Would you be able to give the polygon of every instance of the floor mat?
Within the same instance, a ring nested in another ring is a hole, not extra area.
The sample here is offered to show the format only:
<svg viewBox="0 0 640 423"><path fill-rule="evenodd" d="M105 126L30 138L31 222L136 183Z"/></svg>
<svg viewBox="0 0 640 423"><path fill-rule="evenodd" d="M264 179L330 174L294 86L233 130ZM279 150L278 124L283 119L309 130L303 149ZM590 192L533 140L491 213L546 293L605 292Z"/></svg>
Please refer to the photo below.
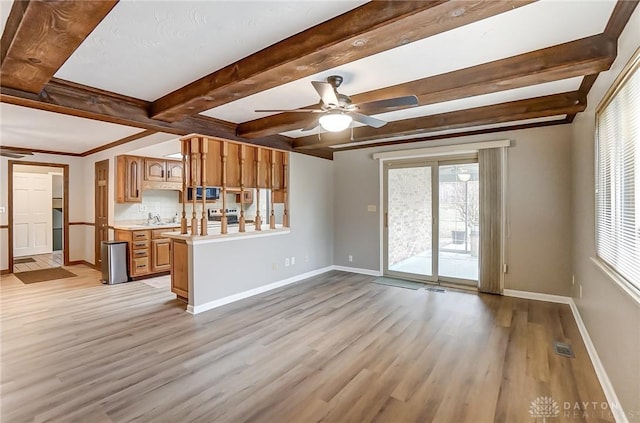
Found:
<svg viewBox="0 0 640 423"><path fill-rule="evenodd" d="M423 288L425 288L425 284L411 281L392 278L384 277L379 277L374 280L374 283L390 286L394 286L409 289L417 290Z"/></svg>
<svg viewBox="0 0 640 423"><path fill-rule="evenodd" d="M27 263L36 262L36 260L30 257L27 257L23 258L14 258L14 264L22 264Z"/></svg>
<svg viewBox="0 0 640 423"><path fill-rule="evenodd" d="M52 280L68 278L77 276L77 275L67 270L60 267L55 268L43 269L16 273L13 274L24 283L27 284Z"/></svg>

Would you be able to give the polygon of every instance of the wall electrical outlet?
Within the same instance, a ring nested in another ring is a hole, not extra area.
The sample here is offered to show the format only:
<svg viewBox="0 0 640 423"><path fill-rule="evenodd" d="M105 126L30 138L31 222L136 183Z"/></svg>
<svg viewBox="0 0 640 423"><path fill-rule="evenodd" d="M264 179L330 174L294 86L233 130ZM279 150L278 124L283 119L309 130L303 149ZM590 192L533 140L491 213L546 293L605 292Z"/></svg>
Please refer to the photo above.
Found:
<svg viewBox="0 0 640 423"><path fill-rule="evenodd" d="M6 211L5 207L0 207L0 213L5 213Z"/></svg>
<svg viewBox="0 0 640 423"><path fill-rule="evenodd" d="M305 262L309 262L309 257L307 254L305 257Z"/></svg>
<svg viewBox="0 0 640 423"><path fill-rule="evenodd" d="M348 260L349 262L353 262L353 257L352 255L348 255Z"/></svg>
<svg viewBox="0 0 640 423"><path fill-rule="evenodd" d="M290 260L289 258L285 258L285 259L284 263L285 267L289 267L290 265Z"/></svg>
<svg viewBox="0 0 640 423"><path fill-rule="evenodd" d="M147 206L144 204L140 204L138 207L139 212L146 212L147 210Z"/></svg>
<svg viewBox="0 0 640 423"><path fill-rule="evenodd" d="M377 209L375 205L368 205L367 207L367 211L370 212L376 212Z"/></svg>
<svg viewBox="0 0 640 423"><path fill-rule="evenodd" d="M294 266L295 264L295 257L291 257L291 265Z"/></svg>

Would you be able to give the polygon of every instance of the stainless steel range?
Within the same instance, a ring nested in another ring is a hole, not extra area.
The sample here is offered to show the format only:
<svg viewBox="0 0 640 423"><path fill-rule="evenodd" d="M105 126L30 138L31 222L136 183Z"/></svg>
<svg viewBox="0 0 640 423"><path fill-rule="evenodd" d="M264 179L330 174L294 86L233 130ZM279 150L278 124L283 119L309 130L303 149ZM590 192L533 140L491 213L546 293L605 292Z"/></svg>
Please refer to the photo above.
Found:
<svg viewBox="0 0 640 423"><path fill-rule="evenodd" d="M225 209L226 213L227 221L228 224L238 224L238 209ZM222 209L208 209L208 221L221 221L222 215Z"/></svg>

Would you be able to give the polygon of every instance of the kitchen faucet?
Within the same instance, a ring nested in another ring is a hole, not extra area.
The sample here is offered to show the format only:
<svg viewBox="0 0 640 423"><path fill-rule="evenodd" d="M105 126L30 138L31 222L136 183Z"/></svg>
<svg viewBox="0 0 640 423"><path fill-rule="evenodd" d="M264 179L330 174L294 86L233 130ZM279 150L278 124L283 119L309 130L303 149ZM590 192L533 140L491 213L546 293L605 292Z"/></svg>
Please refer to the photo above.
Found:
<svg viewBox="0 0 640 423"><path fill-rule="evenodd" d="M148 220L149 224L152 224L154 222L157 224L161 223L160 213L151 213L151 211L148 215Z"/></svg>

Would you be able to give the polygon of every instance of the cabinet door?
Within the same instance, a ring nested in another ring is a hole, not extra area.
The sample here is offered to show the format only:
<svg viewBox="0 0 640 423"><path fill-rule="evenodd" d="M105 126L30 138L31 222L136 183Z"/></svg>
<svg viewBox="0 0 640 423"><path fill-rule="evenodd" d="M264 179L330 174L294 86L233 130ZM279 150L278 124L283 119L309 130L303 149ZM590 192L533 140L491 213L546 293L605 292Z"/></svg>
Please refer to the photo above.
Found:
<svg viewBox="0 0 640 423"><path fill-rule="evenodd" d="M171 290L179 296L185 299L188 299L188 248L186 242L182 241L173 241L172 253L173 257L171 271Z"/></svg>
<svg viewBox="0 0 640 423"><path fill-rule="evenodd" d="M175 182L182 183L184 170L182 162L176 161L166 161L166 182Z"/></svg>
<svg viewBox="0 0 640 423"><path fill-rule="evenodd" d="M171 266L170 241L169 239L160 239L152 241L152 272L159 272L166 271L170 270Z"/></svg>
<svg viewBox="0 0 640 423"><path fill-rule="evenodd" d="M125 202L142 202L142 196L141 183L142 181L142 161L139 157L127 156L125 159Z"/></svg>
<svg viewBox="0 0 640 423"><path fill-rule="evenodd" d="M165 181L165 161L163 160L146 158L144 161L145 165L145 169L144 178L147 181Z"/></svg>

